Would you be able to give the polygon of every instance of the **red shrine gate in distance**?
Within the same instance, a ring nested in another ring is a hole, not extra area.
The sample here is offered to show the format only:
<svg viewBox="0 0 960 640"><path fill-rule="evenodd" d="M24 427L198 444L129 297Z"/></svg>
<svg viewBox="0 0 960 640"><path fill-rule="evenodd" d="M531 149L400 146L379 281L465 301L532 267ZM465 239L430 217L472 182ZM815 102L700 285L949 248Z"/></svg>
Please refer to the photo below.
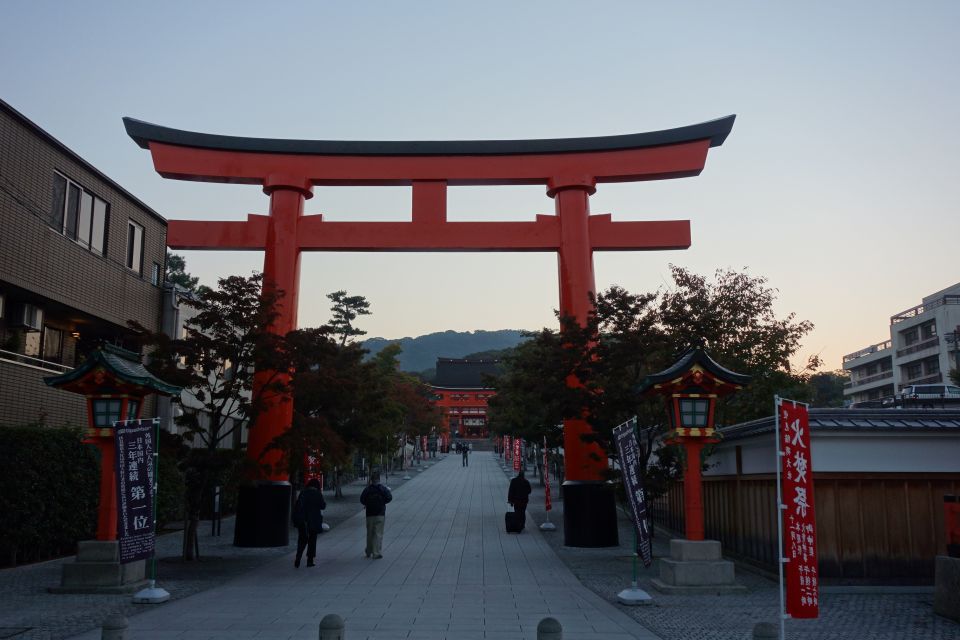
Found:
<svg viewBox="0 0 960 640"><path fill-rule="evenodd" d="M641 181L697 176L703 169L709 148L723 144L736 118L732 115L714 121L667 130L607 137L497 141L317 141L234 137L180 131L124 117L126 131L140 147L150 150L157 173L169 179L260 185L270 199L269 215L248 215L246 221L169 221L167 245L174 250L264 250L264 284L285 292L273 330L282 334L296 328L301 251L546 251L558 253L560 312L585 323L595 289L593 251L686 249L690 244L689 221L613 221L610 214L590 215L589 200L598 183ZM614 497L602 480L607 457L598 445L584 443L579 436L591 429L583 418L564 421L565 477L565 543L570 546L599 547L618 544ZM537 215L533 222L451 222L447 220L447 186L543 184L555 207L555 215ZM318 215L303 215L304 202L316 186L412 186L412 219L408 222L331 222ZM293 402L275 402L250 429L248 457L275 463L277 455L261 457L268 443L292 423ZM265 534L249 546L286 545L286 519L273 537ZM265 501L277 505L289 494L286 475L278 472L271 481L286 488Z"/></svg>

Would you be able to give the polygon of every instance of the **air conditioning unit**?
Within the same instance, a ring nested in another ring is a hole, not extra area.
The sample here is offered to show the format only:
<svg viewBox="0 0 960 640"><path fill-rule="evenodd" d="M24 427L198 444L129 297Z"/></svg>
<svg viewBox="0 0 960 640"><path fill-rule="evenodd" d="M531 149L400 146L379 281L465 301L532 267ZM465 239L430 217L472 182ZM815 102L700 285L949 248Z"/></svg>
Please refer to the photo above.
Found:
<svg viewBox="0 0 960 640"><path fill-rule="evenodd" d="M41 331L43 324L43 310L35 305L27 303L12 303L10 306L10 312L7 321L7 325L11 327L22 327L28 330Z"/></svg>

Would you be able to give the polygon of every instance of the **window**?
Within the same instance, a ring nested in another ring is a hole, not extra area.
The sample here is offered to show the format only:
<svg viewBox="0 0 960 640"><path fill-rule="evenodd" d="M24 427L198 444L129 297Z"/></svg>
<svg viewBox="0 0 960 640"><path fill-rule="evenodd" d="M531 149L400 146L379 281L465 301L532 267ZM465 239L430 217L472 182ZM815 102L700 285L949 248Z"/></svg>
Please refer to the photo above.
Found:
<svg viewBox="0 0 960 640"><path fill-rule="evenodd" d="M919 334L918 330L915 326L914 328L902 332L903 341L905 346L909 346L919 341Z"/></svg>
<svg viewBox="0 0 960 640"><path fill-rule="evenodd" d="M139 416L139 401L134 399L128 399L127 410L127 420L136 420Z"/></svg>
<svg viewBox="0 0 960 640"><path fill-rule="evenodd" d="M43 345L42 347L43 359L52 362L61 362L62 358L63 332L61 330L45 325L43 333Z"/></svg>
<svg viewBox="0 0 960 640"><path fill-rule="evenodd" d="M913 379L921 377L922 373L922 363L918 362L907 365L904 367L905 375L906 379Z"/></svg>
<svg viewBox="0 0 960 640"><path fill-rule="evenodd" d="M128 221L128 236L126 266L138 274L142 273L143 250L144 238L144 230L142 226L132 221Z"/></svg>
<svg viewBox="0 0 960 640"><path fill-rule="evenodd" d="M154 262L153 267L151 279L151 283L155 286L160 286L160 280L161 268L158 263Z"/></svg>
<svg viewBox="0 0 960 640"><path fill-rule="evenodd" d="M105 247L108 208L107 203L60 173L54 172L50 225L88 250L99 255L103 255Z"/></svg>
<svg viewBox="0 0 960 640"><path fill-rule="evenodd" d="M937 336L936 327L935 322L931 322L920 327L921 339L926 340L931 339Z"/></svg>
<svg viewBox="0 0 960 640"><path fill-rule="evenodd" d="M938 358L934 358L924 361L924 371L926 375L936 374L940 372L940 364Z"/></svg>

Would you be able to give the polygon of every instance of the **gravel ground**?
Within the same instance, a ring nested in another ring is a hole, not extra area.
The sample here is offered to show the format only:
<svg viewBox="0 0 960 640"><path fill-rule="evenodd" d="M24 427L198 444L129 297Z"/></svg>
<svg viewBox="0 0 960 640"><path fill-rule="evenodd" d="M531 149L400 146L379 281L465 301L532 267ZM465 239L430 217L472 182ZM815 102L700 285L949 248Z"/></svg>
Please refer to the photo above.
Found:
<svg viewBox="0 0 960 640"><path fill-rule="evenodd" d="M662 534L654 542L654 562L649 569L638 563L638 582L654 599L652 606L620 606L626 613L666 640L745 640L751 638L753 626L758 622L777 622L779 610L777 582L737 564L737 582L746 587L746 592L733 595L665 595L656 590L649 581L657 575L657 557L669 557L669 540ZM789 640L960 640L960 625L934 614L932 608L933 588L847 588L824 586L820 598L820 618L813 620L786 620L786 630ZM549 519L558 525L557 531L542 533L550 545L587 588L614 604L618 593L631 585L633 561L630 548L633 540L632 524L622 513L620 520L620 548L576 549L563 546L563 504L555 500ZM528 515L538 524L545 520L543 492L538 479L530 478L533 489ZM553 495L557 496L557 485L553 483Z"/></svg>

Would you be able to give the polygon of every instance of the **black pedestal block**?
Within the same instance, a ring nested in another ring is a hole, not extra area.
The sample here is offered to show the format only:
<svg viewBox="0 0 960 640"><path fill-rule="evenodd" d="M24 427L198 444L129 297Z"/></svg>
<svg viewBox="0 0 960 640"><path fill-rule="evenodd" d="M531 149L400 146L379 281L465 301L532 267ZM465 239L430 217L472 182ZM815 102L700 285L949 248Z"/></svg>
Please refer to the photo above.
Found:
<svg viewBox="0 0 960 640"><path fill-rule="evenodd" d="M289 543L290 511L292 486L286 482L263 482L253 486L241 487L239 491L235 524L234 545L240 547L272 547L285 546Z"/></svg>
<svg viewBox="0 0 960 640"><path fill-rule="evenodd" d="M617 546L619 542L615 495L612 484L601 481L567 481L562 484L564 517L564 542L565 546L588 548Z"/></svg>

